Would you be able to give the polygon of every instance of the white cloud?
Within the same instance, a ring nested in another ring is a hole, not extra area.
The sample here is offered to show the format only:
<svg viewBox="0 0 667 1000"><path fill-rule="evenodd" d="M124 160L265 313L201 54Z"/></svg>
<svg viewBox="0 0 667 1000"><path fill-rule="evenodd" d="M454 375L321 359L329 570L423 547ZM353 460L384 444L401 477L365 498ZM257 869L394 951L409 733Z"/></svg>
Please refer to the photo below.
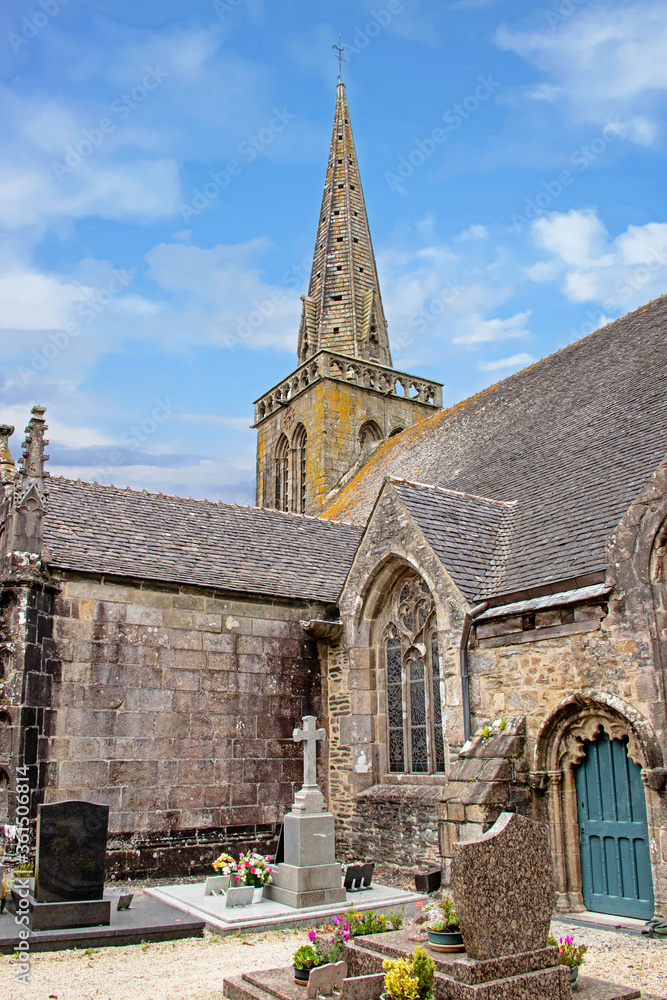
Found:
<svg viewBox="0 0 667 1000"><path fill-rule="evenodd" d="M477 367L482 371L492 371L510 368L520 368L533 363L536 359L531 355L525 352L522 352L509 357L489 362L480 362Z"/></svg>
<svg viewBox="0 0 667 1000"><path fill-rule="evenodd" d="M564 293L572 302L600 302L607 312L625 312L665 292L667 285L667 223L649 223L643 226L628 226L627 230L613 239L595 212L591 210L573 210L567 213L555 213L534 221L531 232L536 245L552 254L548 260L537 263L527 270L527 277L537 281L561 280Z"/></svg>
<svg viewBox="0 0 667 1000"><path fill-rule="evenodd" d="M614 8L604 5L589 9L576 8L562 17L556 7L550 13L553 22L542 30L526 31L500 25L494 40L501 49L515 53L541 70L547 78L528 93L536 100L560 101L566 104L577 121L602 124L620 114L627 121L622 136L635 144L648 145L655 141L661 114L656 100L667 91L667 7L661 2L628 3Z"/></svg>
<svg viewBox="0 0 667 1000"><path fill-rule="evenodd" d="M270 347L290 351L295 350L301 305L298 296L291 288L267 284L263 281L260 266L261 257L272 247L268 240L256 239L243 244L220 245L207 250L181 244L160 244L146 255L150 275L163 289L181 296L166 315L161 313L161 338L169 337L172 330L179 339L184 328L200 342L211 341L223 346L243 345L255 349Z"/></svg>
<svg viewBox="0 0 667 1000"><path fill-rule="evenodd" d="M81 286L60 281L54 277L32 271L17 270L0 275L0 328L6 330L55 330L62 329L71 316L72 310L76 303L83 302L92 291Z"/></svg>
<svg viewBox="0 0 667 1000"><path fill-rule="evenodd" d="M488 230L484 225L478 224L473 224L459 233L457 239L463 241L473 241L483 239L488 239Z"/></svg>
<svg viewBox="0 0 667 1000"><path fill-rule="evenodd" d="M510 339L530 337L530 332L526 325L532 310L517 313L506 319L493 318L489 319L484 319L478 315L471 315L464 324L464 331L453 338L453 344L469 345L492 342Z"/></svg>

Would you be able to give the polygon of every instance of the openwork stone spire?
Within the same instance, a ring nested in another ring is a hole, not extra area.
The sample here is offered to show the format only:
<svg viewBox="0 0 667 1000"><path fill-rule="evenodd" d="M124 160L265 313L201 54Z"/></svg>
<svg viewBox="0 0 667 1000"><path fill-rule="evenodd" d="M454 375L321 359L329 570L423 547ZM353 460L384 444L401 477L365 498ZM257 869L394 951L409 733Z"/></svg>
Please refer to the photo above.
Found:
<svg viewBox="0 0 667 1000"><path fill-rule="evenodd" d="M375 261L349 116L344 83L338 81L333 132L308 295L304 296L299 341L299 363L303 362L322 349L391 366L391 356Z"/></svg>

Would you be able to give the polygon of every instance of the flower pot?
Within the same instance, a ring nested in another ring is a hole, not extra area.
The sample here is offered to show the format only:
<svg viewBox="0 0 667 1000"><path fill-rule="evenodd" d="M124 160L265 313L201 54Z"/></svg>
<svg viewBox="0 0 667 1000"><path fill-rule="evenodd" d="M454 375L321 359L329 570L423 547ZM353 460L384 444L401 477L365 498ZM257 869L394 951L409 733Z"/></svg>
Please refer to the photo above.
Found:
<svg viewBox="0 0 667 1000"><path fill-rule="evenodd" d="M261 902L263 897L263 892L264 886L258 886L260 887L254 886L253 891L252 903L256 904Z"/></svg>
<svg viewBox="0 0 667 1000"><path fill-rule="evenodd" d="M299 969L294 965L294 982L302 986L307 986L310 973L310 969Z"/></svg>
<svg viewBox="0 0 667 1000"><path fill-rule="evenodd" d="M439 931L428 929L428 944L432 951L441 953L458 952L464 951L464 947L462 935L459 931Z"/></svg>
<svg viewBox="0 0 667 1000"><path fill-rule="evenodd" d="M571 966L570 969L570 979L571 985L573 988L577 981L579 970L579 966Z"/></svg>

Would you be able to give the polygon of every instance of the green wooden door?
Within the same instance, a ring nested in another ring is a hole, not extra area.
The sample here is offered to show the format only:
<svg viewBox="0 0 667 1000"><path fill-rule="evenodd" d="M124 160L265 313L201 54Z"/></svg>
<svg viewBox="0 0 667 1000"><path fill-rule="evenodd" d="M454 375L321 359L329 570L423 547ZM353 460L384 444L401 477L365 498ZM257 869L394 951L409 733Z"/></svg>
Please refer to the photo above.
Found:
<svg viewBox="0 0 667 1000"><path fill-rule="evenodd" d="M576 781L584 905L590 910L630 917L647 918L653 917L654 905L649 849L646 804L640 766L628 757L625 740L611 739L603 732L594 742L586 741L586 757L576 768Z"/></svg>

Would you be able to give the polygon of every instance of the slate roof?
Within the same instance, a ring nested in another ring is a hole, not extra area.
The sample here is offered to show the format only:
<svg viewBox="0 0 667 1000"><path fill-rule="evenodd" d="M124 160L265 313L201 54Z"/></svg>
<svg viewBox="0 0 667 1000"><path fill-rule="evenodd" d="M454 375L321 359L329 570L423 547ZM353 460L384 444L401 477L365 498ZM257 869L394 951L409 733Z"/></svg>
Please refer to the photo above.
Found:
<svg viewBox="0 0 667 1000"><path fill-rule="evenodd" d="M502 586L515 505L499 502L462 493L405 481L390 479L390 483L422 531L426 539L452 576L457 585L468 599L495 595Z"/></svg>
<svg viewBox="0 0 667 1000"><path fill-rule="evenodd" d="M605 540L667 453L667 297L663 296L466 400L431 417L381 444L364 467L323 511L324 516L359 524L365 523L386 476L399 477L493 499L517 502L516 519L503 589L506 593L604 570Z"/></svg>
<svg viewBox="0 0 667 1000"><path fill-rule="evenodd" d="M202 586L277 597L335 602L361 537L359 528L315 518L271 510L154 494L54 477L47 480L48 494L44 541L51 554L48 564L58 568Z"/></svg>

